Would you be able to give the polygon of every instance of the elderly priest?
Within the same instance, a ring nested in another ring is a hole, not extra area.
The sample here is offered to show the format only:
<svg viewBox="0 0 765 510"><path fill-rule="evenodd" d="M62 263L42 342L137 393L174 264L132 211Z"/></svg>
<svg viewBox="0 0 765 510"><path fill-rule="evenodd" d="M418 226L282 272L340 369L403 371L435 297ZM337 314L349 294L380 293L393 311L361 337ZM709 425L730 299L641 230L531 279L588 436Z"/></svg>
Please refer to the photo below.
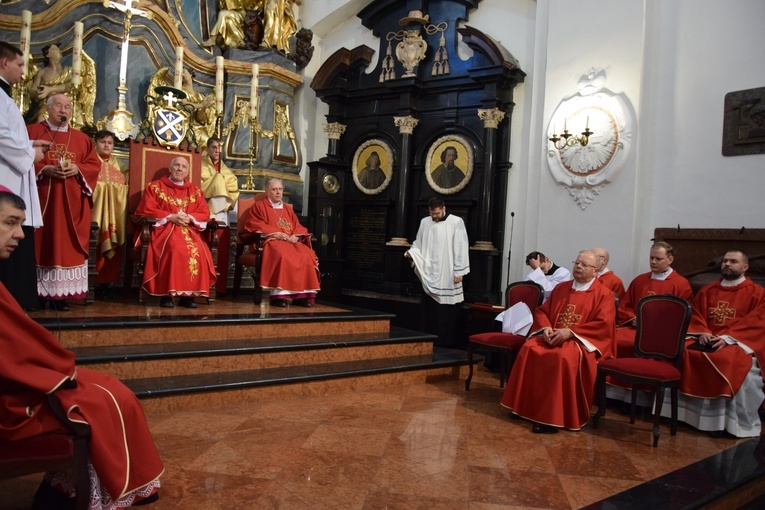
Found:
<svg viewBox="0 0 765 510"><path fill-rule="evenodd" d="M561 427L577 431L589 420L599 359L612 357L614 353L615 298L611 290L602 285L596 276L598 266L597 257L592 251L581 251L573 264L573 282L557 285L546 302L535 311L531 338L521 347L509 378L501 403L516 415L533 421L532 432L537 433L554 433Z"/></svg>
<svg viewBox="0 0 765 510"><path fill-rule="evenodd" d="M209 296L209 290L216 277L215 267L210 250L201 235L210 217L209 209L202 190L187 180L190 170L188 158L176 157L171 161L168 175L150 183L144 193L135 214L139 216L152 217L158 220L153 229L144 270L143 287L149 294L161 296L160 307L174 307L172 296L180 296L179 305L189 308L196 308L195 296Z"/></svg>

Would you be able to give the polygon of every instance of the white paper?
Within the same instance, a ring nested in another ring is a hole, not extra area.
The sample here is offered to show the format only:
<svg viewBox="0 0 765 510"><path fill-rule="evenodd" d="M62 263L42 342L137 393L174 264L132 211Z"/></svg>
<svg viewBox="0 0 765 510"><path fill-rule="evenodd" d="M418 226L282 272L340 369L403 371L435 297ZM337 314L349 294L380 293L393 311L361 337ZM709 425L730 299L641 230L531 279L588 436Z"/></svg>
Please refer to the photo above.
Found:
<svg viewBox="0 0 765 510"><path fill-rule="evenodd" d="M495 320L503 322L502 332L523 336L527 335L533 322L533 316L529 308L525 303L521 301L515 304L498 315Z"/></svg>

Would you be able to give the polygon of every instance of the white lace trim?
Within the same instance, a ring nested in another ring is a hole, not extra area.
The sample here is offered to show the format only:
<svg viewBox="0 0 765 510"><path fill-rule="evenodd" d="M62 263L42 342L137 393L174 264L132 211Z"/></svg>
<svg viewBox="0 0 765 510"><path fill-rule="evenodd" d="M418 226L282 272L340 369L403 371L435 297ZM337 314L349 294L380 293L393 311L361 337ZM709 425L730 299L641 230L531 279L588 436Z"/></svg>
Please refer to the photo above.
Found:
<svg viewBox="0 0 765 510"><path fill-rule="evenodd" d="M88 289L88 272L87 261L80 266L64 268L60 267L49 267L37 266L37 287L39 296L49 298L84 297Z"/></svg>

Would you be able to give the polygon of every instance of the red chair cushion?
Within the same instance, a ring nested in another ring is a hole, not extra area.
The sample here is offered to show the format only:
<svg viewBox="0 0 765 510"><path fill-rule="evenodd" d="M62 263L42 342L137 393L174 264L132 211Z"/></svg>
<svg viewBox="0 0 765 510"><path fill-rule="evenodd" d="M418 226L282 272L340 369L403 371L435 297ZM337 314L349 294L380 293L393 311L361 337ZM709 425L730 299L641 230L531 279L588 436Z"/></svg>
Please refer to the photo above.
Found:
<svg viewBox="0 0 765 510"><path fill-rule="evenodd" d="M512 349L519 349L525 342L527 337L501 332L488 332L472 335L469 338L470 342L488 346Z"/></svg>
<svg viewBox="0 0 765 510"><path fill-rule="evenodd" d="M641 377L655 379L661 381L670 381L679 380L681 376L680 372L676 367L669 363L658 360L646 358L619 358L601 361L598 366L610 372L617 372L627 376Z"/></svg>
<svg viewBox="0 0 765 510"><path fill-rule="evenodd" d="M74 447L71 437L66 434L52 433L21 440L0 442L2 453L0 457L0 479L15 477L23 474L37 471L42 464L57 464L63 461L68 461L74 456Z"/></svg>

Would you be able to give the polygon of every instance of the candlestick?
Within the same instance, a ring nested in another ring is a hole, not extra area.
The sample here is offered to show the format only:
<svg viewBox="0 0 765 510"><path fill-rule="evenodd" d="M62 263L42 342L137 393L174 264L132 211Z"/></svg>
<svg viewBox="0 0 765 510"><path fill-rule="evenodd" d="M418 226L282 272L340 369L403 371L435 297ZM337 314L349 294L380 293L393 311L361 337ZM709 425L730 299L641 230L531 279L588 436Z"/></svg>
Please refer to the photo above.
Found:
<svg viewBox="0 0 765 510"><path fill-rule="evenodd" d="M216 80L215 84L216 100L216 112L219 116L223 113L224 91L224 58L221 56L216 56Z"/></svg>
<svg viewBox="0 0 765 510"><path fill-rule="evenodd" d="M20 39L20 44L24 62L23 75L27 77L28 71L30 53L31 33L32 12L28 10L22 10L22 21Z"/></svg>
<svg viewBox="0 0 765 510"><path fill-rule="evenodd" d="M184 54L184 50L182 46L178 46L176 49L176 55L174 75L174 88L182 90L182 77Z"/></svg>
<svg viewBox="0 0 765 510"><path fill-rule="evenodd" d="M252 64L252 77L251 86L250 109L250 117L255 120L258 116L258 86L259 68L258 64Z"/></svg>
<svg viewBox="0 0 765 510"><path fill-rule="evenodd" d="M74 22L74 34L72 56L72 85L79 86L81 82L82 47L83 43L83 30L84 26L82 22Z"/></svg>

